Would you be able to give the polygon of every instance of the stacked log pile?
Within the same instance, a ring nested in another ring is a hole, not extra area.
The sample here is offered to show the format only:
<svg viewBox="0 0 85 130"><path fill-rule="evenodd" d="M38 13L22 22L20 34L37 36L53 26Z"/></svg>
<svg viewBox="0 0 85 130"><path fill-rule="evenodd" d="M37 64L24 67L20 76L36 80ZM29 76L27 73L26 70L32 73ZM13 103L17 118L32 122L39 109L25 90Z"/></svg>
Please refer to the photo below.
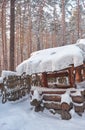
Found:
<svg viewBox="0 0 85 130"><path fill-rule="evenodd" d="M2 99L2 103L4 103L8 100L9 101L13 101L17 100L21 98L30 92L30 86L31 88L30 83L31 80L29 75L26 75L24 74L20 76L16 75L10 75L7 77L3 78L3 83L0 84L1 93Z"/></svg>
<svg viewBox="0 0 85 130"><path fill-rule="evenodd" d="M71 94L72 101L74 105L74 109L77 114L82 115L83 111L84 113L85 105L85 93L84 92L85 90L82 91L81 90L79 95L75 93L77 92L74 92L74 94Z"/></svg>
<svg viewBox="0 0 85 130"><path fill-rule="evenodd" d="M83 113L85 109L85 90L77 89L71 90L73 89L67 89L61 90L59 89L58 91L58 89L54 91L54 88L52 92L52 88L51 91L47 90L45 92L45 88L42 92L39 89L38 91L40 98L41 99L34 99L34 97L32 101L31 99L31 106L32 104L35 108L35 111L40 111L46 109L47 109L53 113L54 114L58 113L59 114L61 115L61 119L63 119L68 120L72 118L71 111L72 110L76 111L74 112L76 113L80 116L82 116ZM31 93L31 97L32 99L33 91L35 90L32 90ZM65 101L66 98L70 98L68 99L69 101L68 103L66 99ZM66 96L68 96L64 99L62 98L64 97Z"/></svg>

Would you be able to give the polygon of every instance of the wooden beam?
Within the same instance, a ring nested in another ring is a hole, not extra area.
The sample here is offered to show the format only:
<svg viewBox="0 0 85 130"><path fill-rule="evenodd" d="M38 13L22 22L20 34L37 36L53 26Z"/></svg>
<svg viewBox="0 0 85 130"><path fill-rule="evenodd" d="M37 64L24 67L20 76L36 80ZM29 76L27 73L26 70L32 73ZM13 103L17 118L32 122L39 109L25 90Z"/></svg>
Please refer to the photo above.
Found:
<svg viewBox="0 0 85 130"><path fill-rule="evenodd" d="M83 74L82 75L84 80L85 78L85 64L83 64L82 71L83 69Z"/></svg>
<svg viewBox="0 0 85 130"><path fill-rule="evenodd" d="M57 72L55 73L56 72L48 74L47 75L48 78L52 78L61 77L68 76L70 74L67 72Z"/></svg>
<svg viewBox="0 0 85 130"><path fill-rule="evenodd" d="M42 78L41 82L42 80L42 87L48 87L47 74L46 72L43 72L41 78Z"/></svg>
<svg viewBox="0 0 85 130"><path fill-rule="evenodd" d="M72 67L68 69L69 73L69 77L68 75L69 79L69 82L71 87L73 87L75 83L75 80L73 72L74 70L74 66L72 64Z"/></svg>
<svg viewBox="0 0 85 130"><path fill-rule="evenodd" d="M77 82L81 82L82 80L81 67L81 66L77 67L75 69L75 81Z"/></svg>

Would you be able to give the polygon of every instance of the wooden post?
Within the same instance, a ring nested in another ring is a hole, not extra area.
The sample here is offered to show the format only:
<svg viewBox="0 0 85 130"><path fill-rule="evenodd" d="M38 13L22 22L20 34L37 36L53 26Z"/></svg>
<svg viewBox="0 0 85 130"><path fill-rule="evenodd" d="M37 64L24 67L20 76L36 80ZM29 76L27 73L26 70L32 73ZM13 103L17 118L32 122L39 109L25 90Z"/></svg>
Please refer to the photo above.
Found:
<svg viewBox="0 0 85 130"><path fill-rule="evenodd" d="M69 73L69 82L71 87L73 87L75 83L74 79L75 81L73 72L74 70L74 66L72 64L72 67L68 69Z"/></svg>
<svg viewBox="0 0 85 130"><path fill-rule="evenodd" d="M42 86L44 87L48 87L47 74L48 73L44 72L42 74Z"/></svg>
<svg viewBox="0 0 85 130"><path fill-rule="evenodd" d="M76 67L75 72L75 81L77 82L81 82L82 80L81 67Z"/></svg>
<svg viewBox="0 0 85 130"><path fill-rule="evenodd" d="M85 79L85 62L83 65L83 79Z"/></svg>

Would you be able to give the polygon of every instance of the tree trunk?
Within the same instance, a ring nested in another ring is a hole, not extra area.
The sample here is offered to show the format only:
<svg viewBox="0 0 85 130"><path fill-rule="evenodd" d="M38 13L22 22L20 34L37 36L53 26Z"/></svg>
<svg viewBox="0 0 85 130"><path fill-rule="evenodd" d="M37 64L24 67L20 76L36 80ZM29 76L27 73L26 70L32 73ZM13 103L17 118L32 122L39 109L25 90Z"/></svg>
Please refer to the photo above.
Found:
<svg viewBox="0 0 85 130"><path fill-rule="evenodd" d="M6 32L6 1L4 0L2 4L2 10L1 21L2 25L1 23L2 27L2 69L6 69L6 71L8 67L7 60L7 45Z"/></svg>
<svg viewBox="0 0 85 130"><path fill-rule="evenodd" d="M65 35L66 31L65 20L65 0L62 0L62 45L65 45L66 43Z"/></svg>
<svg viewBox="0 0 85 130"><path fill-rule="evenodd" d="M31 11L31 7L29 2L28 5L28 21L29 19L28 24L28 45L29 43L28 48L28 53L29 51L28 56L29 58L30 54L31 52L32 54L32 44L33 46L32 41L32 24Z"/></svg>
<svg viewBox="0 0 85 130"><path fill-rule="evenodd" d="M79 36L80 30L80 0L77 0L77 36L79 40L80 36L80 34Z"/></svg>
<svg viewBox="0 0 85 130"><path fill-rule="evenodd" d="M15 37L14 39L15 28L14 30L15 26L15 0L10 0L10 16L11 14L10 19L10 70L13 71L14 69L14 57L15 59L14 53L15 49L14 48L14 41Z"/></svg>

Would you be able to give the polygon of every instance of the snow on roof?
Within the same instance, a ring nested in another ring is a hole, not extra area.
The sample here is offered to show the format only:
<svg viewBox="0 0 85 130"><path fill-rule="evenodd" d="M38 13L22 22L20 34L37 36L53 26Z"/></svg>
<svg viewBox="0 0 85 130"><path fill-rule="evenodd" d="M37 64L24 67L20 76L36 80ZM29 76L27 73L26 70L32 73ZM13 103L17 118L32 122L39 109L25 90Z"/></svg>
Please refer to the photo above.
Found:
<svg viewBox="0 0 85 130"><path fill-rule="evenodd" d="M71 64L74 64L75 68L76 67L83 64L84 56L85 58L85 52L83 48L83 51L80 47L81 41L80 43L79 41L75 44L59 47L46 49L38 51L35 52L31 54L30 58L24 61L19 65L17 66L16 70L18 74L23 74L21 73L25 72L30 75L36 73L45 72L56 71L64 69L70 67ZM83 46L84 49L85 47L85 39L82 40Z"/></svg>

